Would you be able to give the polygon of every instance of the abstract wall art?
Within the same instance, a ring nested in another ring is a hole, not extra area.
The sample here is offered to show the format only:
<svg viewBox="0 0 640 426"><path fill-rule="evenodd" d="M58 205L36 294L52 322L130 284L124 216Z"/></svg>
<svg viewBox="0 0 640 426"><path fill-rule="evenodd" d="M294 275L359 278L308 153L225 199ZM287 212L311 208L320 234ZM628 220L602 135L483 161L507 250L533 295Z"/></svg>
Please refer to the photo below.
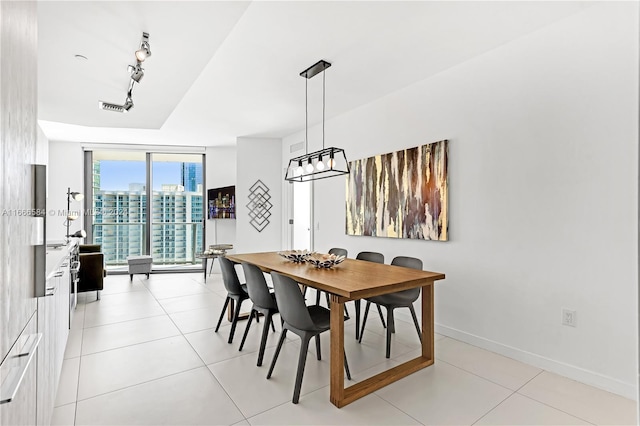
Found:
<svg viewBox="0 0 640 426"><path fill-rule="evenodd" d="M368 158L357 160L350 163L351 171L346 180L346 234L354 235L448 241L448 140L438 142Z"/></svg>

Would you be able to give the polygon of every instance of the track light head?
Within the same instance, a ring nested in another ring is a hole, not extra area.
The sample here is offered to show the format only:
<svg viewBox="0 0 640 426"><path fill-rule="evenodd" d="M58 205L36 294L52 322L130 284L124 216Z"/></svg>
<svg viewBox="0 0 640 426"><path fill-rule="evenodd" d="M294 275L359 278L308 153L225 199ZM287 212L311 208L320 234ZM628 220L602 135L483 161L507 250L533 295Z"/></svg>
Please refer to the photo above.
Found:
<svg viewBox="0 0 640 426"><path fill-rule="evenodd" d="M143 32L142 40L141 42L140 49L138 49L135 53L136 58L138 62L144 62L144 61L147 57L151 56L151 54L149 42L149 34L145 32Z"/></svg>
<svg viewBox="0 0 640 426"><path fill-rule="evenodd" d="M136 66L129 65L128 70L131 74L131 79L136 82L139 83L142 78L144 75L144 69L140 66L139 62Z"/></svg>

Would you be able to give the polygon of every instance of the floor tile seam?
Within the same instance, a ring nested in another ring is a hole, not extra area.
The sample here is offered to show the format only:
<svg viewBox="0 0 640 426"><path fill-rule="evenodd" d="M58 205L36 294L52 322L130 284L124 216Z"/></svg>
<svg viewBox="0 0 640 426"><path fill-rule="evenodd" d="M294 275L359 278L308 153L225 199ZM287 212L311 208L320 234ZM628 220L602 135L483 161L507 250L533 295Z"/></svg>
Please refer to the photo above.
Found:
<svg viewBox="0 0 640 426"><path fill-rule="evenodd" d="M74 413L74 418L73 425L75 426L76 422L77 422L78 398L79 393L80 375L82 364L82 356L81 354L80 359L78 365L78 372L76 388L75 402ZM82 343L84 342L81 342L81 353L82 351Z"/></svg>
<svg viewBox="0 0 640 426"><path fill-rule="evenodd" d="M169 320L173 325L179 333L174 336L165 337L165 338L156 339L149 341L126 346L123 346L123 348L140 344L152 342L162 340L169 338L178 336L182 337L187 344L195 354L202 363L202 365L206 367L207 365L204 361L200 356L200 355L191 344L182 331L175 322L171 316L160 302L156 296L145 286L145 287L151 296L162 310ZM155 316L147 317L148 318L152 318ZM157 316L162 316L160 315L154 315ZM146 319L144 318L138 318L141 319Z"/></svg>
<svg viewBox="0 0 640 426"><path fill-rule="evenodd" d="M286 404L290 404L292 400L294 388L292 387L290 390L290 396L285 402L277 404L258 413L250 416L249 418L254 417L261 414ZM330 386L330 384L322 385L316 388L309 390L305 391L304 386L304 379L301 386L299 398L301 399L305 396ZM268 382L270 380L265 378ZM247 419L248 422L248 418Z"/></svg>
<svg viewBox="0 0 640 426"><path fill-rule="evenodd" d="M382 333L379 332L375 330L367 330L368 332L373 333L380 337L382 337L386 340L386 331ZM413 344L410 343L404 343L401 341L397 341L396 343L409 347ZM418 341L418 343L415 348L411 348L411 350L419 349L420 346ZM393 333L394 335L398 333ZM393 347L393 343L392 341L392 345ZM385 330L387 329L382 329ZM435 343L435 338L434 341Z"/></svg>
<svg viewBox="0 0 640 426"><path fill-rule="evenodd" d="M259 349L256 350L252 352L250 352L244 353L238 356L216 361L212 363L206 364L205 364L207 367L212 366L242 357L248 356L257 353ZM283 345L283 347L287 344L292 344L299 347L299 343L298 345L297 342L286 339ZM277 345L275 345L265 349L269 349L274 347ZM265 365L263 361L263 366ZM265 355L266 357L266 352ZM270 366L270 361L269 364Z"/></svg>
<svg viewBox="0 0 640 426"><path fill-rule="evenodd" d="M158 341L175 337L180 336L181 334L178 329L178 333L173 335L142 341L137 342L121 346L105 349L99 351L87 353L81 353L81 356L89 356L120 349L144 344Z"/></svg>
<svg viewBox="0 0 640 426"><path fill-rule="evenodd" d="M157 377L121 387L121 388L114 389L84 398L81 399L77 396L76 404L92 399L131 388L141 385L149 383L169 377L184 373L202 368L206 368L206 365L198 365L200 366L184 369L186 370L177 371L163 376Z"/></svg>
<svg viewBox="0 0 640 426"><path fill-rule="evenodd" d="M134 321L144 319L161 316L167 314L156 314L152 315L143 317L130 319L121 321L110 322L110 323L99 324L87 327L84 327L83 330L85 330L108 325L119 324L131 321Z"/></svg>
<svg viewBox="0 0 640 426"><path fill-rule="evenodd" d="M502 384L488 378L482 376L472 371L466 370L466 369L456 365L452 363L437 357L435 358L440 362L446 363L447 364L460 370L491 383L501 387L509 391L514 393L518 391L513 389L512 389ZM532 379L536 377L535 376L529 380L534 380Z"/></svg>
<svg viewBox="0 0 640 426"><path fill-rule="evenodd" d="M519 391L515 391L518 395L539 403L546 406L561 412L570 416L578 419L592 425L597 425L597 423L592 422L585 419L578 415L569 412L564 410L564 409L554 406L546 402L537 399L528 395L520 393Z"/></svg>
<svg viewBox="0 0 640 426"><path fill-rule="evenodd" d="M212 308L215 308L215 306L207 306L203 307L200 307L184 309L184 310L173 311L166 313L169 315L179 314L183 314L186 312L201 310ZM162 308L166 310L164 306ZM165 300L167 299L162 299Z"/></svg>
<svg viewBox="0 0 640 426"><path fill-rule="evenodd" d="M516 392L518 392L522 389L532 381L546 371L542 369L540 369L542 370L535 375L535 376L530 379L517 389L516 388Z"/></svg>
<svg viewBox="0 0 640 426"><path fill-rule="evenodd" d="M503 399L493 407L491 408L486 412L474 421L471 424L471 426L475 425L482 419L488 415L510 398L517 392L513 391Z"/></svg>
<svg viewBox="0 0 640 426"><path fill-rule="evenodd" d="M214 363L207 364L196 349L191 343L187 336L179 330L182 334L182 335L206 367L211 371L207 366L226 361L236 358L257 353L259 349L252 351L243 352L239 351L240 355L221 360ZM194 334L200 332L204 330L195 331L196 332L185 333L188 334ZM216 328L214 327L205 330L213 330Z"/></svg>
<svg viewBox="0 0 640 426"><path fill-rule="evenodd" d="M121 291L109 292L105 293L104 291L101 291L100 295L103 296L110 296L124 294L135 292L150 291L143 284L142 288L140 288L136 290L132 290L130 289L126 291ZM95 302L100 302L101 298L100 299L96 299ZM86 305L87 301L85 298L85 303ZM132 285L133 283L129 284Z"/></svg>
<svg viewBox="0 0 640 426"><path fill-rule="evenodd" d="M207 370L212 371L208 368L207 364L201 356L200 354L191 343L189 339L187 338L185 334L189 334L197 332L204 331L202 330L197 330L190 333L184 333L182 330L171 316L166 310L164 306L156 299L156 301L160 304L161 308L165 313L171 322L178 331L182 337L200 360L207 369ZM155 295L151 295L155 298ZM205 329L206 331L210 329ZM216 378L216 382L218 382ZM225 392L226 394L226 389ZM235 401L234 404L235 406Z"/></svg>
<svg viewBox="0 0 640 426"><path fill-rule="evenodd" d="M425 425L423 423L410 414L405 411L396 405L392 402L384 398L384 396L378 393L381 390L385 388L382 388L370 394L370 395L374 395L386 402L390 405L410 418L416 421L416 422L421 425Z"/></svg>
<svg viewBox="0 0 640 426"><path fill-rule="evenodd" d="M246 416L244 413L237 404L236 402L231 396L227 390L218 379L213 372L209 366L205 364L205 367L214 380L236 408L245 421L248 421Z"/></svg>
<svg viewBox="0 0 640 426"><path fill-rule="evenodd" d="M155 295L154 296L154 297L159 304L161 300L166 300L171 299L177 297L190 296L192 296L204 294L208 293L203 291L201 292L182 294L179 296L159 297ZM152 293L153 295L153 291L149 291Z"/></svg>
<svg viewBox="0 0 640 426"><path fill-rule="evenodd" d="M148 289L146 289L147 288L143 286L143 288L138 288L134 289L132 288L127 290L117 291L110 291L106 292L102 290L101 296L109 296L123 294L135 292L148 291Z"/></svg>
<svg viewBox="0 0 640 426"><path fill-rule="evenodd" d="M168 313L168 315L173 315L182 313L187 312L197 311L212 310L210 309L214 307L208 306L204 306L206 307L201 307L188 309L183 311L175 312ZM163 305L162 307L164 311L165 310L166 312L166 309Z"/></svg>
<svg viewBox="0 0 640 426"><path fill-rule="evenodd" d="M146 293L139 291L122 293L110 295L106 295L99 300L87 303L84 303L84 308L85 312L92 309L109 309L115 307L121 307L129 305L135 306L137 305L148 304L152 300L157 302L155 298L150 292ZM151 297L139 297L136 299L132 297L122 297L121 301L107 299L105 302L103 298L108 298L113 296L128 295L135 294L147 294Z"/></svg>
<svg viewBox="0 0 640 426"><path fill-rule="evenodd" d="M528 395L524 394L520 392L523 388L539 376L546 372L546 370L541 369L541 371L521 386L515 391L519 395L527 398L547 406L562 412L573 417L581 420L586 422L590 424L595 424L577 415L568 412L563 409L559 408L542 401L540 401Z"/></svg>
<svg viewBox="0 0 640 426"><path fill-rule="evenodd" d="M147 317L137 318L121 321L99 325L88 327L82 330L84 335L84 330L90 330L102 327L108 327L113 326L117 324L123 324L129 322L140 321L149 320L152 318L157 318L162 316L164 314L160 314L151 316Z"/></svg>
<svg viewBox="0 0 640 426"><path fill-rule="evenodd" d="M156 339L148 341L135 343L130 345L109 349L102 351L89 354L84 354L80 357L88 357L113 351L120 350L131 347L144 345L144 344L156 342L163 340L166 340L178 337L181 337L188 342L188 340L181 334L177 334L175 335ZM205 365L207 364L202 364Z"/></svg>
<svg viewBox="0 0 640 426"><path fill-rule="evenodd" d="M250 416L250 417L244 419L251 424L250 418L251 419L267 412L273 410L277 408L292 403L288 400L282 403L266 409ZM371 395L376 397L387 403L409 417L414 420L419 424L423 424L412 416L385 399L381 396L375 392L371 394L365 396ZM311 394L311 393L319 391L326 388L330 388L330 383L329 385L325 385L318 388L312 391L303 393L301 391L300 397Z"/></svg>
<svg viewBox="0 0 640 426"><path fill-rule="evenodd" d="M153 308L158 302L154 300L152 304L150 301L139 303L112 305L105 307L100 307L93 309L90 315L96 316L100 316L111 315L115 312L124 311L130 312L131 311L137 312L141 307L142 309L149 308Z"/></svg>

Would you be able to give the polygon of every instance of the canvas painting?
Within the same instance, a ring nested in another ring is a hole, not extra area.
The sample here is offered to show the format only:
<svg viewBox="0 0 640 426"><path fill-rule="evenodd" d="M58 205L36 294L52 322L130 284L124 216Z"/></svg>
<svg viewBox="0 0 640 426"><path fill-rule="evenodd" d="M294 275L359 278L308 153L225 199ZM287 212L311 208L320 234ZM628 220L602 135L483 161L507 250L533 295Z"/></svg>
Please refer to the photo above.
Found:
<svg viewBox="0 0 640 426"><path fill-rule="evenodd" d="M346 180L346 234L356 235L448 241L448 177L447 172L448 140L438 142L368 158L357 160L350 163L351 171Z"/></svg>

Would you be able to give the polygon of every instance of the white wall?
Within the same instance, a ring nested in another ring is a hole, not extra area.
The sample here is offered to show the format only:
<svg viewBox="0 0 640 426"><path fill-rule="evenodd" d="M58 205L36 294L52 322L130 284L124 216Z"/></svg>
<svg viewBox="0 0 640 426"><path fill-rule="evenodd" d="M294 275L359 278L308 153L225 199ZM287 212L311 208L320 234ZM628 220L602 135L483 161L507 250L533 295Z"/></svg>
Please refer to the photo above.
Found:
<svg viewBox="0 0 640 426"><path fill-rule="evenodd" d="M49 141L48 183L47 206L48 211L46 228L47 240L52 241L62 241L66 234L66 216L64 212L67 208L67 191L70 186L72 191L85 193L84 180L83 150L80 144L76 142L67 142ZM81 217L70 224L70 234L85 228L82 214ZM72 211L80 210L81 214L84 208L84 202L73 201L70 207Z"/></svg>
<svg viewBox="0 0 640 426"><path fill-rule="evenodd" d="M362 250L380 250L389 262L396 254L421 257L426 269L446 273L446 280L436 284L436 331L635 399L637 348L638 62L638 3L609 3L595 6L421 82L326 122L326 144L345 148L348 158L353 160L449 138L450 242L440 242L345 236L345 185L342 177L315 182L315 249L325 250L333 246L347 247L351 256ZM561 307L577 310L578 326L574 328L561 325ZM304 138L297 133L283 140L283 163L287 165L288 147ZM317 140L318 128L313 129L311 140ZM331 87L327 86L327 99L331 100ZM339 72L339 63L335 63L332 72Z"/></svg>
<svg viewBox="0 0 640 426"><path fill-rule="evenodd" d="M282 205L282 184L284 177L280 169L282 140L278 139L254 138L237 138L237 160L236 201L237 209L236 252L255 252L280 250L282 236L281 232L282 226L281 219L283 210ZM249 223L248 209L246 206L249 201L249 188L259 179L269 188L270 200L272 205L269 225L259 232Z"/></svg>
<svg viewBox="0 0 640 426"><path fill-rule="evenodd" d="M209 189L236 185L236 147L206 147L206 175L205 190ZM231 244L236 245L236 220L224 219L217 219L209 220L205 218L205 248L213 244ZM214 270L219 271L219 263L214 261Z"/></svg>
<svg viewBox="0 0 640 426"><path fill-rule="evenodd" d="M49 142L46 136L39 125L37 127L37 131L35 159L35 164L48 165L49 157L48 159L49 151Z"/></svg>

